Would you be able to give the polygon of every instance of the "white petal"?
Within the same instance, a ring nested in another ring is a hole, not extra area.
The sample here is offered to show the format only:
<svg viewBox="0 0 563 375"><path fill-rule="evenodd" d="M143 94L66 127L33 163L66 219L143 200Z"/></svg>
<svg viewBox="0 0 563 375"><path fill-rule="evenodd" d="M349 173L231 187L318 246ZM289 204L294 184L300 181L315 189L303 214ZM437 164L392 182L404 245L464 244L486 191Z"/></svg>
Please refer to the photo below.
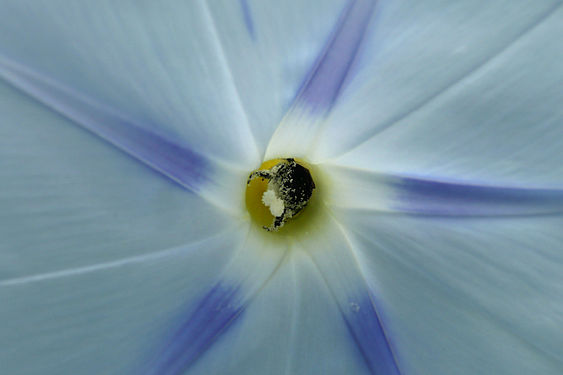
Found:
<svg viewBox="0 0 563 375"><path fill-rule="evenodd" d="M244 111L210 13L204 2L175 1L164 4L147 1L101 1L94 3L78 3L66 0L57 0L42 4L34 1L2 0L0 19L0 48L2 55L109 107L127 114L138 122L157 128L168 137L189 145L194 151L235 163L243 163L250 169L259 161L259 155L249 129L249 123Z"/></svg>
<svg viewBox="0 0 563 375"><path fill-rule="evenodd" d="M340 211L339 216L355 233L353 243L360 251L360 259L389 313L388 327L395 340L407 373L450 374L453 368L459 374L523 374L527 373L560 374L563 370L563 272L563 239L560 229L563 222L561 215L497 219L477 218L468 219L416 218L403 216L363 214L356 211Z"/></svg>
<svg viewBox="0 0 563 375"><path fill-rule="evenodd" d="M563 49L558 37L562 31L563 12L558 1L513 1L495 0L484 5L471 1L457 1L446 5L440 1L422 2L415 7L409 2L384 1L376 11L376 18L355 79L349 83L326 126L325 136L319 143L318 159L337 156L354 149L338 162L380 171L438 174L505 181L510 177L542 177L546 183L554 181L561 172L561 164L554 163L560 156L561 121L563 114L561 110L563 71L559 62L563 57Z"/></svg>
<svg viewBox="0 0 563 375"><path fill-rule="evenodd" d="M16 278L63 271L121 259L200 240L232 225L232 217L208 204L199 197L125 155L121 152L5 85L0 84L0 111L3 115L0 137L0 198L2 209L0 213L0 279Z"/></svg>
<svg viewBox="0 0 563 375"><path fill-rule="evenodd" d="M224 336L223 341L219 341L211 354L193 367L193 374L309 374L313 373L332 374L370 374L367 367L324 280L307 254L294 248L272 278L263 288L248 307L239 324Z"/></svg>

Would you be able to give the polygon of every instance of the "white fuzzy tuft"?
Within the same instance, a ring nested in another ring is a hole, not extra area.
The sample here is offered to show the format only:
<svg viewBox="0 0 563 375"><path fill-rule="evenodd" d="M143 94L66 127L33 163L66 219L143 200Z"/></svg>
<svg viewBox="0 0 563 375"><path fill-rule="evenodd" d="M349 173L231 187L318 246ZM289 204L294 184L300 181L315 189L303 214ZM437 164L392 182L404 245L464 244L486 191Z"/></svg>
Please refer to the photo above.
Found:
<svg viewBox="0 0 563 375"><path fill-rule="evenodd" d="M284 204L283 200L279 198L273 190L267 190L262 197L262 201L265 206L268 207L272 215L276 217L281 216L284 210Z"/></svg>

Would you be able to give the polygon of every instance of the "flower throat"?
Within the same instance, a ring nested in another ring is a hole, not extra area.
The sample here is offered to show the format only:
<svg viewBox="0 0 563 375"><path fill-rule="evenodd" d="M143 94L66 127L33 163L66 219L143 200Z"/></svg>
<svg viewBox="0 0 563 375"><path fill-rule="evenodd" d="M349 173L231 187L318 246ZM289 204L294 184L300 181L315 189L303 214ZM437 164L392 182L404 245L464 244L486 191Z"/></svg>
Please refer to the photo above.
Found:
<svg viewBox="0 0 563 375"><path fill-rule="evenodd" d="M246 198L246 206L253 219L268 232L277 232L287 223L303 212L309 203L316 187L310 172L301 162L291 158L273 159L265 162L256 170L251 173L247 181Z"/></svg>

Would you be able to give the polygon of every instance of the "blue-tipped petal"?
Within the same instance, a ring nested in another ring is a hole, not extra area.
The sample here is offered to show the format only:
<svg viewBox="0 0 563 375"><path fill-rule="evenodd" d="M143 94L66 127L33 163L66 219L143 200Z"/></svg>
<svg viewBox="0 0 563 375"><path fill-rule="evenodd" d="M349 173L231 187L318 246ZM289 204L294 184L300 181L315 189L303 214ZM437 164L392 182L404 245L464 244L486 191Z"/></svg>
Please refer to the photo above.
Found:
<svg viewBox="0 0 563 375"><path fill-rule="evenodd" d="M378 81L361 90L357 85L347 103L337 107L343 111L327 126L334 132L321 142L332 156L345 148L347 136L354 137L361 145L335 161L358 168L404 175L432 175L462 181L484 181L489 184L508 186L561 186L563 173L561 138L563 134L563 108L560 104L563 100L563 67L559 62L563 56L563 48L557 36L563 32L563 9L560 2L513 2L495 1L482 8L473 2L461 1L451 5L450 11L410 13L413 23L404 40L395 40L385 33L389 50L373 66L385 64ZM435 90L436 94L430 99L414 107L410 104ZM368 134L389 121L389 127L370 138ZM393 65L392 51L401 52L402 59ZM419 54L413 44L417 39L420 46ZM463 18L467 22L458 22L456 17ZM359 134L353 129L364 129ZM391 20L384 23L390 27ZM405 112L395 118L399 111ZM428 3L419 3L422 8ZM406 26L399 23L398 28Z"/></svg>
<svg viewBox="0 0 563 375"><path fill-rule="evenodd" d="M199 193L212 203L222 207L229 207L234 210L236 206L229 202L224 195L216 194L222 184L238 185L239 179L231 168L194 152L186 145L177 143L159 133L158 126L141 125L110 108L103 106L76 92L11 61L0 57L0 77L34 99L124 151L143 163L159 172L188 189ZM228 180L230 174L232 179Z"/></svg>
<svg viewBox="0 0 563 375"><path fill-rule="evenodd" d="M102 0L95 3L71 3L67 0L57 0L40 4L34 1L2 0L0 5L3 10L0 15L0 50L2 55L90 98L101 105L117 109L128 116L158 127L159 132L183 145L188 145L196 153L235 164L243 164L245 169L251 169L261 160L250 130L250 126L229 66L222 51L222 47L205 2L188 2L176 0L163 4L132 0L120 1Z"/></svg>
<svg viewBox="0 0 563 375"><path fill-rule="evenodd" d="M17 278L80 268L145 254L158 250L198 241L233 225L231 216L122 153L113 146L99 139L9 86L0 82L0 111L3 117L0 133L0 227L0 279Z"/></svg>
<svg viewBox="0 0 563 375"><path fill-rule="evenodd" d="M390 328L383 317L383 305L374 293L372 286L373 280L367 278L363 265L359 259L357 252L351 244L341 226L331 218L322 223L323 229L323 236L312 236L301 241L300 246L309 253L331 292L332 297L338 305L341 315L349 330L349 339L356 344L369 371L374 375L401 375L400 354L400 348L396 346Z"/></svg>
<svg viewBox="0 0 563 375"><path fill-rule="evenodd" d="M375 4L375 0L350 0L343 11L322 52L311 69L293 103L294 110L311 112L319 117L326 114L332 107L337 97L353 63L363 38L367 24L372 15Z"/></svg>
<svg viewBox="0 0 563 375"><path fill-rule="evenodd" d="M467 216L494 216L535 215L563 213L563 188L557 189L525 188L478 185L467 183L423 179L410 177L398 178L391 186L396 191L397 199L394 209L412 214L448 216L460 217Z"/></svg>
<svg viewBox="0 0 563 375"><path fill-rule="evenodd" d="M224 231L214 237L191 245L162 250L149 255L125 258L120 261L102 264L75 272L60 273L39 279L16 280L10 284L0 283L0 318L2 322L0 360L3 374L76 374L87 375L106 374L110 375L142 374L138 364L148 360L147 348L161 343L162 334L169 326L169 319L186 306L188 301L197 301L203 290L202 285L212 285L227 264L235 249L233 245L244 241L244 232L239 227ZM74 246L72 250L77 251L80 247Z"/></svg>
<svg viewBox="0 0 563 375"><path fill-rule="evenodd" d="M106 108L88 98L57 83L12 61L2 58L0 62L0 77L21 91L54 111L71 120L140 160L190 190L199 190L200 185L204 183L207 165L203 157L159 135L158 128L151 131L147 125L143 127L106 107Z"/></svg>
<svg viewBox="0 0 563 375"><path fill-rule="evenodd" d="M156 354L154 364L150 364L146 374L163 375L172 375L181 374L201 356L227 328L235 322L243 310L238 288L235 286L218 283L201 298L187 315L185 322L167 339L167 343L162 351Z"/></svg>
<svg viewBox="0 0 563 375"><path fill-rule="evenodd" d="M313 1L287 0L282 2L276 2L257 0L220 0L206 3L215 26L226 61L230 69L241 101L248 117L251 128L262 156L275 129L295 98L308 74L315 65L315 61L322 52L343 9L348 4L348 0L325 0L320 3Z"/></svg>
<svg viewBox="0 0 563 375"><path fill-rule="evenodd" d="M267 284L286 256L287 246L283 243L273 243L264 238L263 233L257 233L258 228L251 228L244 242L231 244L237 249L222 273L215 274L216 281L211 285L200 284L201 292L199 299L188 301L185 307L167 321L163 321L162 325L167 328L162 334L162 338L153 343L148 355L139 358L141 373L165 375L180 374L199 366L205 366L206 361L216 361L218 354L214 347L227 336L231 335L234 327L250 304Z"/></svg>
<svg viewBox="0 0 563 375"><path fill-rule="evenodd" d="M563 215L506 218L444 218L414 217L399 215L380 215L369 212L341 212L339 216L343 223L352 230L352 242L361 255L359 260L374 283L378 296L383 302L392 321L394 342L401 352L401 363L407 373L450 374L453 368L459 375L484 374L502 375L536 373L555 375L563 371L562 303L563 299L563 237L560 229L563 224Z"/></svg>
<svg viewBox="0 0 563 375"><path fill-rule="evenodd" d="M266 159L286 155L303 156L312 154L316 138L322 130L322 124L325 116L332 108L353 64L363 38L375 4L375 0L349 0L343 10L315 63L311 68L291 107L273 135L266 153Z"/></svg>
<svg viewBox="0 0 563 375"><path fill-rule="evenodd" d="M349 304L343 314L349 330L352 334L372 374L376 375L401 374L395 357L391 350L390 343L375 306L375 300L369 289L355 296L349 295Z"/></svg>
<svg viewBox="0 0 563 375"><path fill-rule="evenodd" d="M325 165L326 174L333 184L325 203L330 206L352 210L409 214L414 215L464 217L477 216L489 216L493 217L555 214L563 212L563 187L546 188L531 186L500 186L481 184L469 181L451 181L434 177L421 177L380 174L364 170Z"/></svg>
<svg viewBox="0 0 563 375"><path fill-rule="evenodd" d="M304 375L314 373L333 375L348 373L363 375L371 374L356 344L350 337L349 331L338 307L318 270L308 255L294 247L267 284L258 294L248 306L232 329L213 347L213 356L209 356L196 363L191 373L212 375L231 374L287 374Z"/></svg>

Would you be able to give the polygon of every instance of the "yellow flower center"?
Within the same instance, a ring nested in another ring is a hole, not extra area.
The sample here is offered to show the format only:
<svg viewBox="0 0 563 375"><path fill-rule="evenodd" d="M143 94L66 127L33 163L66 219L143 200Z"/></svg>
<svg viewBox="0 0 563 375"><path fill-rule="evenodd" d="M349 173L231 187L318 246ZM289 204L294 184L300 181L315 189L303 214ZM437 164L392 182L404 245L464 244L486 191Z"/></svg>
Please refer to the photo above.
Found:
<svg viewBox="0 0 563 375"><path fill-rule="evenodd" d="M289 158L267 160L261 164L259 168L251 173L248 178L245 196L247 209L253 221L268 232L287 234L302 230L305 224L314 214L318 209L316 193L317 187L313 179L313 167L301 160Z"/></svg>

